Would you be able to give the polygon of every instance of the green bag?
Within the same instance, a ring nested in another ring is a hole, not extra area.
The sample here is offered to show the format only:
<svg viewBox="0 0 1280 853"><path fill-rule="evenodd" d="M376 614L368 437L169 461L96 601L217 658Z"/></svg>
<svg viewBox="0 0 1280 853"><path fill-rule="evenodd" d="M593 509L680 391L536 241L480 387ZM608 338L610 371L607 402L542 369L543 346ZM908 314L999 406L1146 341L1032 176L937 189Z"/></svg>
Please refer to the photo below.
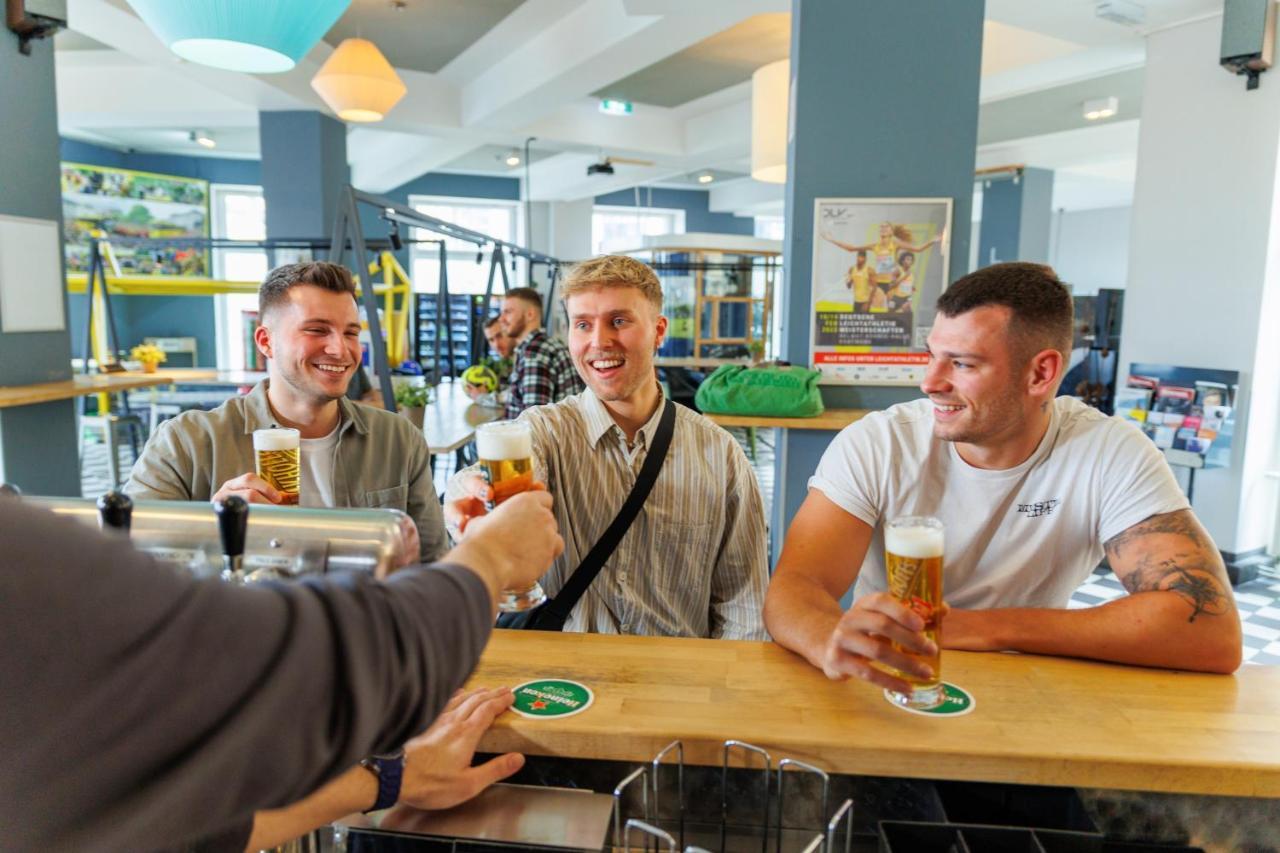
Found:
<svg viewBox="0 0 1280 853"><path fill-rule="evenodd" d="M696 404L701 411L709 413L779 417L814 417L823 413L824 408L818 386L820 372L797 366L787 366L772 364L753 367L737 364L719 366L698 388L695 399Z"/></svg>

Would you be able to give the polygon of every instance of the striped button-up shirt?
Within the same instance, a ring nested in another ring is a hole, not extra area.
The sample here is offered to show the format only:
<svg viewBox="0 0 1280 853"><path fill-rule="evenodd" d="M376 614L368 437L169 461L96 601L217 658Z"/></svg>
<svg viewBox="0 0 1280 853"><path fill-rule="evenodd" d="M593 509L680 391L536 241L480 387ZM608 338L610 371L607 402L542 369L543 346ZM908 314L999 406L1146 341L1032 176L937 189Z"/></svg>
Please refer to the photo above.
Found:
<svg viewBox="0 0 1280 853"><path fill-rule="evenodd" d="M514 418L529 407L553 403L583 391L584 385L573 363L567 346L560 340L549 337L545 330L539 329L527 337L515 350L506 411L506 418Z"/></svg>
<svg viewBox="0 0 1280 853"><path fill-rule="evenodd" d="M754 474L740 446L726 431L693 410L678 405L673 437L662 469L644 505L621 542L570 615L565 631L765 640L762 612L767 576L766 533L761 496ZM553 597L611 523L633 487L659 423L662 406L638 433L632 447L598 398L589 389L555 404L526 410L521 417L532 429L536 473L555 498L554 511L567 547L540 582Z"/></svg>

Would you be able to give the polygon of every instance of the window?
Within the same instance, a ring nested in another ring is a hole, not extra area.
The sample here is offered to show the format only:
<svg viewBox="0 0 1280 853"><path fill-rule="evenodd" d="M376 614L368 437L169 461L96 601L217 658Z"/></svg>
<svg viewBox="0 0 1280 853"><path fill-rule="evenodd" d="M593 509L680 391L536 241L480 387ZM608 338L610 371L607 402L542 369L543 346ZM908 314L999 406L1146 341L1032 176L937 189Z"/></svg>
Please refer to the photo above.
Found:
<svg viewBox="0 0 1280 853"><path fill-rule="evenodd" d="M755 216L754 221L754 230L756 238L783 240L785 233L785 217L781 216L765 215L767 216Z"/></svg>
<svg viewBox="0 0 1280 853"><path fill-rule="evenodd" d="M685 232L685 215L683 210L673 209L596 205L593 210L592 225L592 251L596 255L640 249L643 244L643 237L664 234L679 234Z"/></svg>
<svg viewBox="0 0 1280 853"><path fill-rule="evenodd" d="M411 196L410 205L419 212L507 242L522 245L520 203L515 201L464 199L460 198ZM485 250L480 263L476 262L478 246L456 238L444 238L447 251L448 290L452 294L483 294L487 286L491 255ZM411 244L410 269L414 290L418 292L437 292L439 279L439 246L433 243ZM517 271L512 273L509 258L507 270L512 288L524 282L524 260L517 261ZM421 240L439 239L441 235L424 229L411 229L412 239ZM502 287L499 275L495 272L494 292L501 293Z"/></svg>
<svg viewBox="0 0 1280 853"><path fill-rule="evenodd" d="M261 187L256 186L215 184L211 188L212 220L212 236L216 239L245 240L265 240L265 204ZM253 316L257 310L257 294L219 294L215 298L215 317L218 346L217 367L226 370L252 369L255 365L252 338ZM261 282L268 272L268 255L262 248L244 249L220 248L213 251L213 275L216 280Z"/></svg>

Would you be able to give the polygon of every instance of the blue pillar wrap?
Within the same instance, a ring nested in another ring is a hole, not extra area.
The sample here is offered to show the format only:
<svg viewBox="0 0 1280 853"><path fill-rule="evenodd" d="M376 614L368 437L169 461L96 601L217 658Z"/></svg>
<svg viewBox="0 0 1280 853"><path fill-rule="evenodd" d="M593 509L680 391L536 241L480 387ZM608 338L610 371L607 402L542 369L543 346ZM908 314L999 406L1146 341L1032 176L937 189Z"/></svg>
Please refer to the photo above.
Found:
<svg viewBox="0 0 1280 853"><path fill-rule="evenodd" d="M6 30L0 33L0 103L5 106L0 135L0 214L62 221L61 210L53 39L32 40L30 56L25 56L17 51L17 37ZM40 405L0 409L0 479L17 485L29 494L80 495L74 402L59 401ZM71 375L69 331L0 333L0 387L68 379Z"/></svg>
<svg viewBox="0 0 1280 853"><path fill-rule="evenodd" d="M346 127L342 122L315 111L260 112L259 121L262 183L266 210L266 234L271 239L329 239L343 189L351 178L347 162Z"/></svg>
<svg viewBox="0 0 1280 853"><path fill-rule="evenodd" d="M1027 167L1019 176L997 177L984 182L977 266L981 268L998 262L1021 261L1048 262L1052 207L1053 171Z"/></svg>
<svg viewBox="0 0 1280 853"><path fill-rule="evenodd" d="M954 199L950 265L953 278L966 273L969 248L984 3L980 0L938 3L933 0L899 0L895 2L793 0L791 66L793 91L786 199L786 292L782 294L784 356L795 363L809 364L814 199L822 197L949 197ZM782 432L777 452L772 532L774 562L780 553L785 530L807 493L807 481L834 434L828 431L790 430ZM918 388L825 386L822 394L828 408L881 408L919 396Z"/></svg>

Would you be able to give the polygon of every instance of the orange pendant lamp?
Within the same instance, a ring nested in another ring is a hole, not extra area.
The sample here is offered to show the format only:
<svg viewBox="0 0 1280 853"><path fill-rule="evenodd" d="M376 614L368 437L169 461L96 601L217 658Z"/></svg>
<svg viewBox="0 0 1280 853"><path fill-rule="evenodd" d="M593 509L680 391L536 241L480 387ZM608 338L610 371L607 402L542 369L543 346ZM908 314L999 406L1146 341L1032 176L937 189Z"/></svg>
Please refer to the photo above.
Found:
<svg viewBox="0 0 1280 853"><path fill-rule="evenodd" d="M341 120L352 122L379 122L400 101L408 90L388 61L373 43L361 38L347 38L333 52L311 81L312 87Z"/></svg>

